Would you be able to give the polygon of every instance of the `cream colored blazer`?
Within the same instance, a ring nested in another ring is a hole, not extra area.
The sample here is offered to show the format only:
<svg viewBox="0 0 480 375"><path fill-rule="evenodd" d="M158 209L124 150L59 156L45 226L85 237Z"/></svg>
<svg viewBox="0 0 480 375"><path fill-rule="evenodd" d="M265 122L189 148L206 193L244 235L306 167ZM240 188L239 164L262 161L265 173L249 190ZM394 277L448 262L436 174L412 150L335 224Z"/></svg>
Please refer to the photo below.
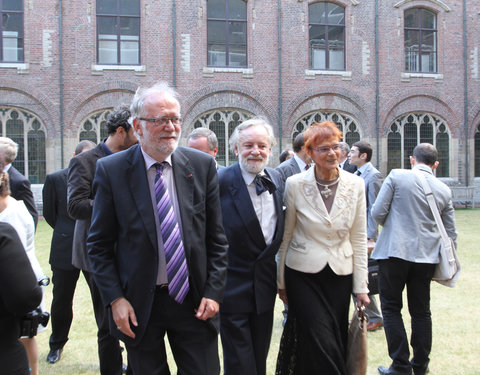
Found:
<svg viewBox="0 0 480 375"><path fill-rule="evenodd" d="M285 229L282 243L277 256L277 285L279 289L285 289L285 281L284 276L285 264L292 269L307 273L316 273L320 271L328 264L337 275L344 275L353 274L353 293L368 293L367 249L365 184L362 178L340 169L340 178L333 204L329 214L326 209L315 180L314 167L307 171L290 177L286 181L284 200L286 206Z"/></svg>

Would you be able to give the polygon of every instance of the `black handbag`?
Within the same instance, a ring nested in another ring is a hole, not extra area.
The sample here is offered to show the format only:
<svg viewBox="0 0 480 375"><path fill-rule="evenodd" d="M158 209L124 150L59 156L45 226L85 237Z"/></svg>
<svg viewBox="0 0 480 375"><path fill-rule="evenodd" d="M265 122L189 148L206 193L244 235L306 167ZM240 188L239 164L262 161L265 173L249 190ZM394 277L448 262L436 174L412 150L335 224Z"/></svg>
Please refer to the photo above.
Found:
<svg viewBox="0 0 480 375"><path fill-rule="evenodd" d="M378 284L378 278L379 268L378 261L374 259L369 258L368 261L368 283L369 293L370 295L377 294L379 293Z"/></svg>

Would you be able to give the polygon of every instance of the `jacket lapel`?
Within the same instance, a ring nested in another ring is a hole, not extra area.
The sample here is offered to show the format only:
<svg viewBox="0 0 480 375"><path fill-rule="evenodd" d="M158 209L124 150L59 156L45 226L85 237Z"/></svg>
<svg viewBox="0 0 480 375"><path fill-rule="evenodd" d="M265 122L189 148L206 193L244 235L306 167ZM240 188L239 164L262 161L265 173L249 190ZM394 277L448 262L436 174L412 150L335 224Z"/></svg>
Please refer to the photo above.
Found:
<svg viewBox="0 0 480 375"><path fill-rule="evenodd" d="M230 192L232 196L232 199L242 221L249 234L256 244L263 244L262 247L266 247L265 240L249 194L241 172L238 162L233 168L233 177L232 182L229 187Z"/></svg>
<svg viewBox="0 0 480 375"><path fill-rule="evenodd" d="M154 248L158 252L158 246L156 234L156 229L153 206L150 197L150 191L145 166L145 162L139 146L135 146L132 150L132 156L129 160L130 164L127 168L126 172L129 186L135 205L144 224L145 229Z"/></svg>
<svg viewBox="0 0 480 375"><path fill-rule="evenodd" d="M321 217L330 222L330 216L327 211L324 203L322 199L315 180L314 168L310 168L304 175L300 183L302 186L301 191L305 199L305 202L311 206Z"/></svg>

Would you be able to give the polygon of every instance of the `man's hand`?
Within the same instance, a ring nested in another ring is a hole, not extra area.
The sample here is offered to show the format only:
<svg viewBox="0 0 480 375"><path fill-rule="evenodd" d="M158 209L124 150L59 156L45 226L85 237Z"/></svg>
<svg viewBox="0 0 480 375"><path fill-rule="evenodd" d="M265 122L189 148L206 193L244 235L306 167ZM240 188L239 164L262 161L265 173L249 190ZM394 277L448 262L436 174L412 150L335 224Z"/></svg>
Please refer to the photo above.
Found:
<svg viewBox="0 0 480 375"><path fill-rule="evenodd" d="M278 293L279 297L284 303L284 304L288 305L288 301L286 293L286 289L278 289Z"/></svg>
<svg viewBox="0 0 480 375"><path fill-rule="evenodd" d="M111 306L113 318L117 327L117 329L126 335L134 339L135 335L130 326L130 322L136 327L138 325L134 310L128 300L122 297L112 302Z"/></svg>
<svg viewBox="0 0 480 375"><path fill-rule="evenodd" d="M200 306L195 310L196 314L195 316L199 319L204 321L216 315L219 311L219 304L217 301L203 297L201 301Z"/></svg>

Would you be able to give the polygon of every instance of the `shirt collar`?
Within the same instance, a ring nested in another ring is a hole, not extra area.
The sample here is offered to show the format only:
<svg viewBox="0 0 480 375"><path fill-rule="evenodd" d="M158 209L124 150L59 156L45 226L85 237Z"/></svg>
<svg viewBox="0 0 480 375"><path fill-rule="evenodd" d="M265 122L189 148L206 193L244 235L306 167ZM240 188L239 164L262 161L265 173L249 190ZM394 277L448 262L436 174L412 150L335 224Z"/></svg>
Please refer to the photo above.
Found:
<svg viewBox="0 0 480 375"><path fill-rule="evenodd" d="M305 169L306 163L295 153L293 157L297 163L301 171L304 171Z"/></svg>
<svg viewBox="0 0 480 375"><path fill-rule="evenodd" d="M141 151L143 155L145 162L146 170L148 171L154 164L159 163L158 161L154 159L145 152L141 146L140 147ZM171 154L163 161L166 161L171 167L172 165L171 158Z"/></svg>
<svg viewBox="0 0 480 375"><path fill-rule="evenodd" d="M253 174L244 170L242 165L239 161L240 171L241 169L242 176L246 184L247 185L253 184L252 183L256 176L256 174ZM265 171L263 170L258 174L261 175L265 175Z"/></svg>
<svg viewBox="0 0 480 375"><path fill-rule="evenodd" d="M110 155L114 154L113 153L106 145L105 142L106 138L102 140L101 145L104 151L107 156Z"/></svg>
<svg viewBox="0 0 480 375"><path fill-rule="evenodd" d="M359 172L363 174L367 168L370 163L371 162L368 162L366 163L360 167L356 169L359 171Z"/></svg>

